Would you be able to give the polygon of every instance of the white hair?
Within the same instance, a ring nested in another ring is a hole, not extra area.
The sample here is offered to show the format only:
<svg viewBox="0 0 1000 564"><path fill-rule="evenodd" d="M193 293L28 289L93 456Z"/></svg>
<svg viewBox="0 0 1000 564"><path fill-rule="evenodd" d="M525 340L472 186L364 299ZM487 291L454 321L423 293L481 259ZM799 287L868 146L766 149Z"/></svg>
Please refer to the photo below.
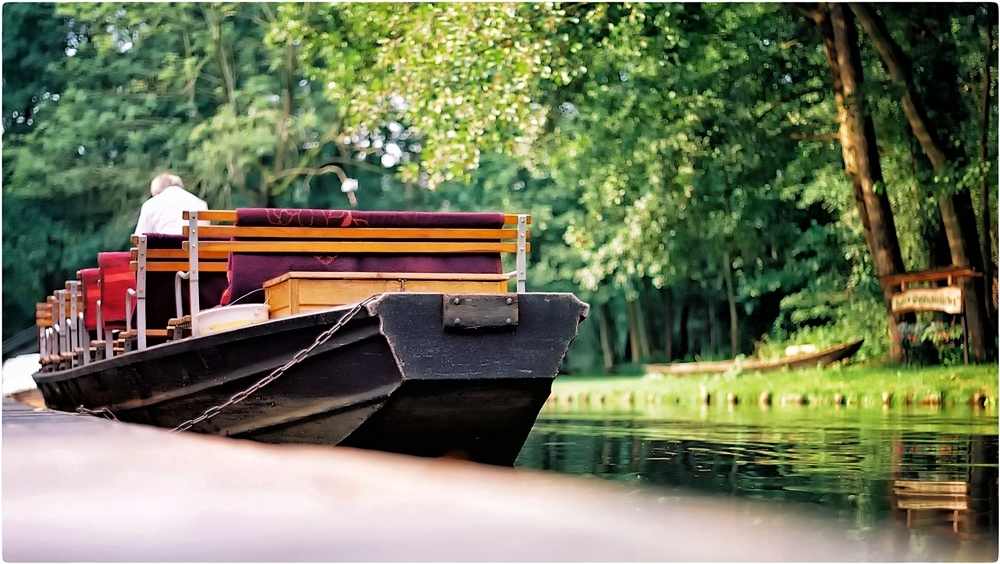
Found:
<svg viewBox="0 0 1000 564"><path fill-rule="evenodd" d="M181 178L172 174L164 173L155 177L151 183L150 190L152 196L156 196L169 186L176 186L184 188Z"/></svg>

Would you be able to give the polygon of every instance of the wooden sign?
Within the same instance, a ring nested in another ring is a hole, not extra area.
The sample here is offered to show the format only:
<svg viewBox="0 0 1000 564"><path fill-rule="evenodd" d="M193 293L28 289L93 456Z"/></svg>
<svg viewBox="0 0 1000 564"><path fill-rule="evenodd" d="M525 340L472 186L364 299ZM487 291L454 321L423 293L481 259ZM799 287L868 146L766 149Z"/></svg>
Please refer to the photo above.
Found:
<svg viewBox="0 0 1000 564"><path fill-rule="evenodd" d="M962 288L955 286L938 288L927 288L907 290L893 295L891 305L893 313L900 313L918 311L940 311L953 314L959 314L963 312L963 299Z"/></svg>

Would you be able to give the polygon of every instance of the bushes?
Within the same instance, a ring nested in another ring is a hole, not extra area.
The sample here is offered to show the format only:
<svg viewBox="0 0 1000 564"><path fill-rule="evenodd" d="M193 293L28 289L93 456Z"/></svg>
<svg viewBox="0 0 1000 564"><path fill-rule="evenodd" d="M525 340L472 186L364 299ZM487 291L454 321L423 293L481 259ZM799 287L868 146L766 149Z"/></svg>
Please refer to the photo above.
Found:
<svg viewBox="0 0 1000 564"><path fill-rule="evenodd" d="M864 338L864 345L854 357L854 361L881 358L888 354L889 336L884 305L879 297L866 293L858 293L848 296L842 294L810 292L806 291L786 297L781 303L782 311L771 334L766 336L758 345L758 355L763 358L781 357L787 345L812 344L821 349Z"/></svg>
<svg viewBox="0 0 1000 564"><path fill-rule="evenodd" d="M938 364L949 366L962 363L963 359L962 348L963 328L953 322L947 323L936 321L927 322L916 321L899 323L897 339L902 347L907 364L929 365Z"/></svg>

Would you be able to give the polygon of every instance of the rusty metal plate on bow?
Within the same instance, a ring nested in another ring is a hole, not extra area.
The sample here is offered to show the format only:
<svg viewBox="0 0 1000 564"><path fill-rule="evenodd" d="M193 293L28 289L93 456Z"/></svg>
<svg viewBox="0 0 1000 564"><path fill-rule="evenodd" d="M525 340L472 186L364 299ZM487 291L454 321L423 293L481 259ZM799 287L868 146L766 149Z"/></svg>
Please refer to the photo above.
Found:
<svg viewBox="0 0 1000 564"><path fill-rule="evenodd" d="M443 325L445 329L459 329L466 330L515 328L518 323L518 298L516 293L508 294L447 294L443 296Z"/></svg>

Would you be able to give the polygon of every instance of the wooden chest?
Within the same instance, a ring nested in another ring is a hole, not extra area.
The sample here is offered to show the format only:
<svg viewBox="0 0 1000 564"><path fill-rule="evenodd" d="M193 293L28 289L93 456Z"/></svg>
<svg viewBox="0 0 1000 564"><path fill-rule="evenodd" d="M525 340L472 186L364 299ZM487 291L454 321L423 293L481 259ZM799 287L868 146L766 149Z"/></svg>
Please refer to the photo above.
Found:
<svg viewBox="0 0 1000 564"><path fill-rule="evenodd" d="M334 306L356 303L374 294L389 292L485 293L503 293L507 291L507 275L499 274L423 273L343 272L290 272L264 283L265 298L270 307L269 318L278 318L328 308Z"/></svg>

